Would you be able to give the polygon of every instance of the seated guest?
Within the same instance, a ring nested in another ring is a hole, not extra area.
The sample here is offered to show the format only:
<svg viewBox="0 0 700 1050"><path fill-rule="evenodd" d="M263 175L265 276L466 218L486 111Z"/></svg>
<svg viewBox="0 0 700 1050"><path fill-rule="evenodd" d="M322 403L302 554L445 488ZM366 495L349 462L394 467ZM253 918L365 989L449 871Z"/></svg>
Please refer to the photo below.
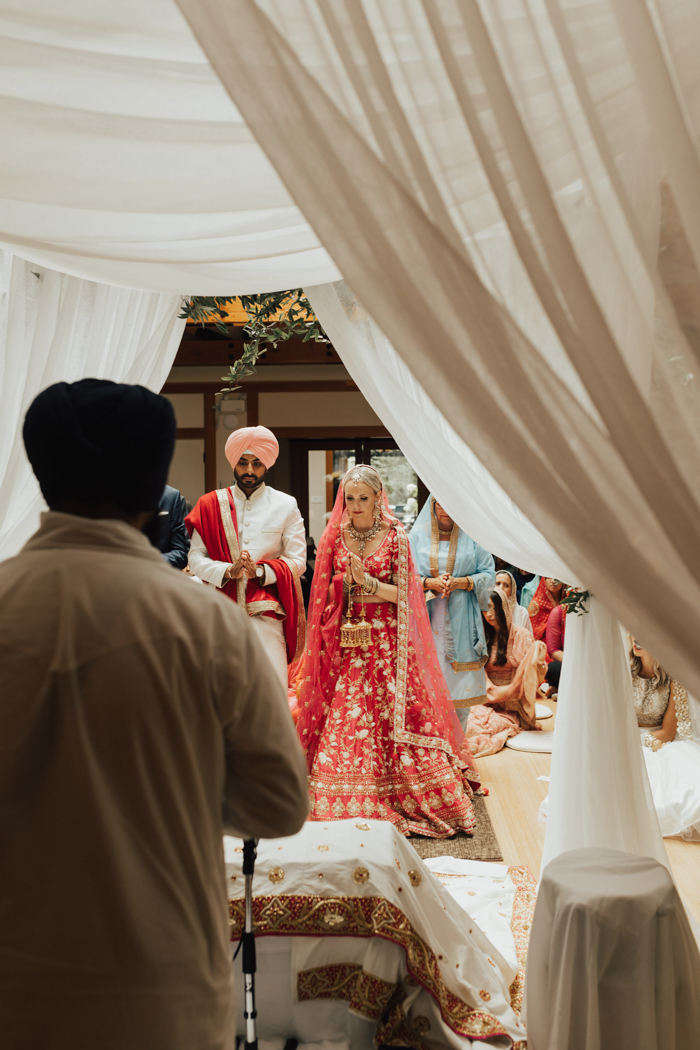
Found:
<svg viewBox="0 0 700 1050"><path fill-rule="evenodd" d="M527 610L538 587L541 579L540 575L534 575L531 579L523 584L518 601L520 605Z"/></svg>
<svg viewBox="0 0 700 1050"><path fill-rule="evenodd" d="M25 448L50 510L19 555L0 563L0 843L0 1040L3 1050L219 1050L232 1044L233 1006L222 835L225 827L246 837L286 836L298 832L307 814L306 766L288 710L286 695L245 614L213 588L195 587L167 565L145 534L155 522L174 446L176 426L171 403L141 387L90 379L50 386L29 406L24 423Z"/></svg>
<svg viewBox="0 0 700 1050"><path fill-rule="evenodd" d="M548 661L546 681L551 688L550 698L556 697L558 690L564 651L564 644L566 620L566 606L559 604L550 612L547 623L545 636L547 649Z"/></svg>
<svg viewBox="0 0 700 1050"><path fill-rule="evenodd" d="M525 586L533 580L533 574L525 571L516 566L511 564L507 568L515 580L517 592L516 595L516 601L520 603L521 596L523 587Z"/></svg>
<svg viewBox="0 0 700 1050"><path fill-rule="evenodd" d="M671 677L638 641L631 642L630 663L635 708L653 800L663 835L700 839L700 746L693 738L690 707L698 704L676 680Z"/></svg>
<svg viewBox="0 0 700 1050"><path fill-rule="evenodd" d="M537 641L523 628L512 625L509 602L498 587L491 594L488 608L483 614L489 656L485 669L488 683L486 703L470 708L466 736L473 756L477 758L496 753L502 749L507 739L525 729L530 730L540 728L535 717L536 694L546 675L546 648L543 642Z"/></svg>
<svg viewBox="0 0 700 1050"><path fill-rule="evenodd" d="M532 630L535 640L542 640L545 636L549 614L555 606L559 604L565 592L565 584L553 578L542 578L529 605L528 610L532 626Z"/></svg>
<svg viewBox="0 0 700 1050"><path fill-rule="evenodd" d="M517 587L515 578L513 574L510 570L500 570L496 575L496 586L502 590L508 601L510 609L513 626L525 628L532 636L532 629L530 619L527 610L518 604L517 599Z"/></svg>
<svg viewBox="0 0 700 1050"><path fill-rule="evenodd" d="M190 542L188 533L184 521L187 511L187 503L178 490L166 484L159 506L158 513L160 532L158 546L165 559L172 567L182 570L187 566Z"/></svg>
<svg viewBox="0 0 700 1050"><path fill-rule="evenodd" d="M461 726L466 727L470 707L483 701L486 696L486 676L483 670L488 656L481 610L486 609L495 578L493 557L462 531L432 495L426 502L410 532L409 542L426 597L429 618L440 664Z"/></svg>
<svg viewBox="0 0 700 1050"><path fill-rule="evenodd" d="M633 640L630 655L630 664L636 715L639 727L649 730L643 736L644 745L656 751L673 740L692 739L688 695L685 689L665 671L651 655L637 640Z"/></svg>

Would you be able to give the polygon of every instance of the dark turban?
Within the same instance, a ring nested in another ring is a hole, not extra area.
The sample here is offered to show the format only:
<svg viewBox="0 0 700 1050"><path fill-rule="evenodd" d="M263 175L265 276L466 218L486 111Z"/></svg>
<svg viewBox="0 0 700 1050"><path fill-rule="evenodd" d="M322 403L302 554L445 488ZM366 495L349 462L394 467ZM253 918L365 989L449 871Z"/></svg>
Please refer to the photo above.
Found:
<svg viewBox="0 0 700 1050"><path fill-rule="evenodd" d="M26 452L49 507L57 507L65 497L90 504L109 499L126 512L156 510L163 494L176 439L176 422L171 402L141 386L120 384L105 380L85 379L72 384L61 382L50 386L35 398L26 413L23 435Z"/></svg>

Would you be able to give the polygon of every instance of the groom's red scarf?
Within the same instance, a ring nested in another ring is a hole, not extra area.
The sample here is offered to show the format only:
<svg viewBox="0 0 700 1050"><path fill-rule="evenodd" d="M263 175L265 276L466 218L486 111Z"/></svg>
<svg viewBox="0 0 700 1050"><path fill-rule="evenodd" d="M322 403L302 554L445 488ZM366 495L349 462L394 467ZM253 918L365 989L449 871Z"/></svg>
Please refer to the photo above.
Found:
<svg viewBox="0 0 700 1050"><path fill-rule="evenodd" d="M259 563L272 566L277 578L276 583L264 588L256 578L248 580L244 590L248 615L262 615L277 619L283 619L288 663L300 657L303 651L305 636L305 616L298 569L285 559L268 559ZM215 490L203 495L184 520L190 537L195 529L203 539L209 556L216 561L230 562L234 560L227 538L219 504L219 496ZM240 588L238 580L227 580L221 589L228 597L237 602ZM227 488L226 492L236 535L238 539L238 528L236 511L231 492Z"/></svg>

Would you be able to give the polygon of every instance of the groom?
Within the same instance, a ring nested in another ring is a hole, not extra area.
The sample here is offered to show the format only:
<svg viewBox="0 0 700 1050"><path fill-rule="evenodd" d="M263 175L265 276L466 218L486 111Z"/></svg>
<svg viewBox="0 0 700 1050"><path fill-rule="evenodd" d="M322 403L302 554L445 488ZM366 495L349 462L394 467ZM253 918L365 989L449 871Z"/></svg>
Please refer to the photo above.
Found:
<svg viewBox="0 0 700 1050"><path fill-rule="evenodd" d="M254 619L267 653L285 686L287 682L287 666L300 656L304 646L305 618L299 579L306 567L306 544L304 524L295 499L265 484L266 473L278 458L279 446L274 434L262 425L235 430L226 441L225 454L233 469L235 484L230 488L210 492L201 497L185 521L191 540L189 564L193 574L222 590L234 601L245 605L249 616Z"/></svg>

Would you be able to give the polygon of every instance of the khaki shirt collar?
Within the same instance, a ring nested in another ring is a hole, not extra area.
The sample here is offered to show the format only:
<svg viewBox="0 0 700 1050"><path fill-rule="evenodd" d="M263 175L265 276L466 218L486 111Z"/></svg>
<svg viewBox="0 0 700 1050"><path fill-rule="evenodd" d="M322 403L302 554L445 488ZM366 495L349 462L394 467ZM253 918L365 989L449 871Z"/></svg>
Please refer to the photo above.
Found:
<svg viewBox="0 0 700 1050"><path fill-rule="evenodd" d="M125 522L113 519L91 519L55 511L48 511L41 514L40 527L23 547L25 551L74 548L81 549L103 549L107 552L121 552L162 562L162 555L152 545L144 534Z"/></svg>

